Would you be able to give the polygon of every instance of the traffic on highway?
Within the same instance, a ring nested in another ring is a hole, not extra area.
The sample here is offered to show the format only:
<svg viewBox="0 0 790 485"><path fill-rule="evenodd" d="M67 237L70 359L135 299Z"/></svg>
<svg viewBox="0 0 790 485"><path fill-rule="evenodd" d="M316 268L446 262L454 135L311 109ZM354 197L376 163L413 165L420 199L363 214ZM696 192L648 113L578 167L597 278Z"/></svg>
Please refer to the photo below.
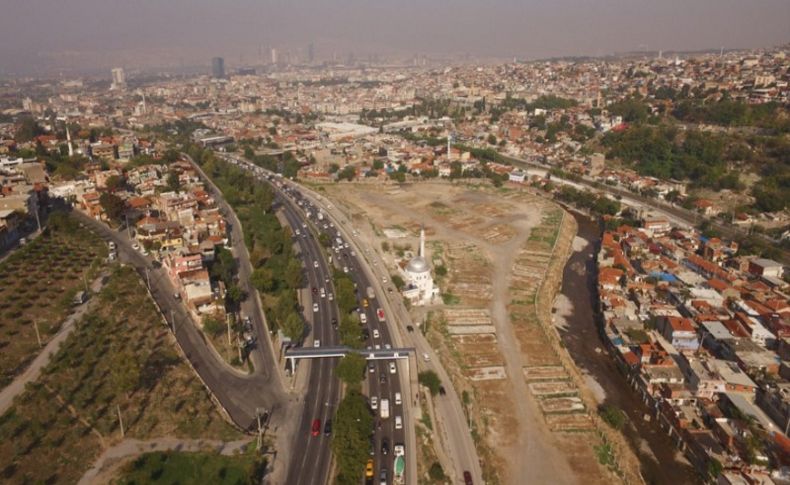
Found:
<svg viewBox="0 0 790 485"><path fill-rule="evenodd" d="M384 310L377 303L376 282L370 281L363 268L360 257L332 221L294 186L290 185L278 176L242 160L226 157L229 162L251 171L258 177L269 182L276 190L276 199L289 224L306 268L306 283L310 290L303 304L307 321L311 322L309 344L315 347L340 345L337 329L338 309L335 301L331 266L348 275L355 285L358 305L357 309L367 349L390 349L393 344ZM375 424L370 440L370 457L365 470L366 482L380 484L403 483L405 453L404 406L407 401L401 388L400 375L403 370L396 361L370 360L367 367L365 387ZM337 358L311 359L309 383L296 442L303 445L295 447L304 451L289 464L288 483L304 484L325 483L328 479L332 425L331 420L339 400L339 380L333 375ZM331 242L331 247L323 248L319 241L319 236ZM388 283L387 278L382 278L383 288Z"/></svg>

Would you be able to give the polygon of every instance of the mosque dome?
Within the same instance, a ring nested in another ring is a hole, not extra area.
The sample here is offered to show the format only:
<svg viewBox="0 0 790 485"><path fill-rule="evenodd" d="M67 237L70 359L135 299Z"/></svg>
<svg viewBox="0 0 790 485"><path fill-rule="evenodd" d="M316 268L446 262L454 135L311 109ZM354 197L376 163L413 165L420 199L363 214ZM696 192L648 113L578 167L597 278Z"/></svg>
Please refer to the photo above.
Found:
<svg viewBox="0 0 790 485"><path fill-rule="evenodd" d="M427 262L423 256L417 256L411 259L405 269L410 273L415 274L424 273L429 271L429 267Z"/></svg>

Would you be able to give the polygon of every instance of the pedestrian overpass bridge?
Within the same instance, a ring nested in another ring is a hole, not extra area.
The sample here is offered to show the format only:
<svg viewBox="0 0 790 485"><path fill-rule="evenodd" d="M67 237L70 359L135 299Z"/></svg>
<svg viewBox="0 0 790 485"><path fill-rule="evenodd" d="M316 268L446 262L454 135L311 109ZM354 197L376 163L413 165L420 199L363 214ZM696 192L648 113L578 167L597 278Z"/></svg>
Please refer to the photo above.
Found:
<svg viewBox="0 0 790 485"><path fill-rule="evenodd" d="M407 359L415 354L415 348L370 349L355 349L344 346L338 346L334 347L313 347L290 349L285 352L285 358L289 359L293 370L296 359L334 358L343 357L351 353L355 353L363 356L368 360L388 360Z"/></svg>

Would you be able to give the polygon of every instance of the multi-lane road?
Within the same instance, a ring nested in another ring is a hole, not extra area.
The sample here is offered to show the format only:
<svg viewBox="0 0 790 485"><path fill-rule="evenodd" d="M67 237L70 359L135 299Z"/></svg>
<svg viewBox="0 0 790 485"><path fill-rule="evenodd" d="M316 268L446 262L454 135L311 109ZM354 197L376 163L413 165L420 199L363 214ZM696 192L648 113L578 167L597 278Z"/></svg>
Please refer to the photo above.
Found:
<svg viewBox="0 0 790 485"><path fill-rule="evenodd" d="M258 177L269 181L276 190L277 200L297 242L305 265L309 290L302 302L307 320L311 323L310 334L305 345L330 346L340 344L335 324L339 321L337 306L328 296L335 293L327 255L337 270L347 273L356 285L360 317L364 316L368 348L392 348L393 340L386 322L380 321L377 302L384 298L377 282L368 278L359 255L329 219L318 215L320 210L298 190L273 174L241 160L226 156L226 160L250 171ZM304 407L292 449L301 451L294 454L289 464L288 483L301 484L324 484L329 477L331 430L327 430L326 423L334 415L339 399L339 383L334 374L336 359L313 359L298 365L296 372L310 372ZM406 444L407 409L410 392L402 392L400 379L407 366L396 362L376 360L369 362L366 387L370 403L376 402L374 412L376 425L372 431L371 456L375 464L375 478L378 482L385 474L387 483L393 483L393 447L398 444ZM328 255L317 239L320 233L326 234L333 243ZM382 418L380 412L381 401L385 399L390 403L390 417ZM367 288L372 288L379 298L368 298ZM317 434L312 431L316 420L321 426ZM414 459L409 446L407 450L407 461Z"/></svg>

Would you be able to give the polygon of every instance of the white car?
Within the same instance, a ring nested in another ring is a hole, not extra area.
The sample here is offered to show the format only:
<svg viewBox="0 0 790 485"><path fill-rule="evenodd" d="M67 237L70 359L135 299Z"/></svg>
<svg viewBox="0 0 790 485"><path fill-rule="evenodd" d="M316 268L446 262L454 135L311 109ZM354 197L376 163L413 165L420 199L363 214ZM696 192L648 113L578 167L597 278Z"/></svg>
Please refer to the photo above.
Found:
<svg viewBox="0 0 790 485"><path fill-rule="evenodd" d="M382 282L383 284L387 284L388 282L388 278L386 277L382 277Z"/></svg>
<svg viewBox="0 0 790 485"><path fill-rule="evenodd" d="M319 307L317 303L313 303L313 312L316 313L319 311Z"/></svg>
<svg viewBox="0 0 790 485"><path fill-rule="evenodd" d="M402 401L402 397L400 392L395 392L394 399L394 403L397 405L401 405Z"/></svg>
<svg viewBox="0 0 790 485"><path fill-rule="evenodd" d="M329 293L328 292L327 297L329 301L333 301L333 293Z"/></svg>
<svg viewBox="0 0 790 485"><path fill-rule="evenodd" d="M316 348L320 347L320 340L316 339L314 341L314 345L312 345Z"/></svg>
<svg viewBox="0 0 790 485"><path fill-rule="evenodd" d="M365 314L364 313L360 313L360 321L362 324L366 324L367 322L367 318Z"/></svg>
<svg viewBox="0 0 790 485"><path fill-rule="evenodd" d="M324 287L320 288L320 294L321 298L326 298L326 292Z"/></svg>
<svg viewBox="0 0 790 485"><path fill-rule="evenodd" d="M375 410L378 409L378 398L375 396L374 396L370 398L370 401L371 409Z"/></svg>
<svg viewBox="0 0 790 485"><path fill-rule="evenodd" d="M389 365L389 370L391 374L396 374L397 370L396 371L396 366L394 362L390 362Z"/></svg>
<svg viewBox="0 0 790 485"><path fill-rule="evenodd" d="M378 338L380 337L380 333L378 329L373 329L372 336L373 334L373 338Z"/></svg>
<svg viewBox="0 0 790 485"><path fill-rule="evenodd" d="M426 362L430 361L430 357L428 353L423 353L423 358L425 362Z"/></svg>
<svg viewBox="0 0 790 485"><path fill-rule="evenodd" d="M343 272L346 273L350 272L349 271L348 267L346 266L343 267Z"/></svg>
<svg viewBox="0 0 790 485"><path fill-rule="evenodd" d="M315 261L314 262L314 268L319 268L319 264L317 260Z"/></svg>
<svg viewBox="0 0 790 485"><path fill-rule="evenodd" d="M402 417L400 416L395 416L395 429L402 429L403 425L402 424Z"/></svg>

